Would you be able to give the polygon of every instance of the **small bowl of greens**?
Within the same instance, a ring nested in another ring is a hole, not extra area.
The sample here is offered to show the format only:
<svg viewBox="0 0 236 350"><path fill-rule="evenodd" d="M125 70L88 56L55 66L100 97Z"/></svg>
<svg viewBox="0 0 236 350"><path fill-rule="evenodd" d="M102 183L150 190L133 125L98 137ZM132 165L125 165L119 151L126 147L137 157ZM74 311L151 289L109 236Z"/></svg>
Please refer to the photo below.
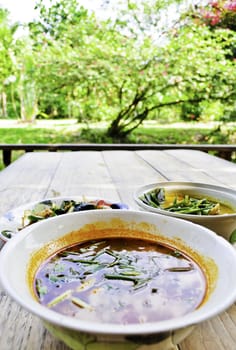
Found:
<svg viewBox="0 0 236 350"><path fill-rule="evenodd" d="M204 226L212 230L227 239L233 244L236 240L236 191L232 189L214 185L208 184L189 182L172 182L170 181L151 184L138 188L134 195L135 200L139 207L148 211L191 221Z"/></svg>

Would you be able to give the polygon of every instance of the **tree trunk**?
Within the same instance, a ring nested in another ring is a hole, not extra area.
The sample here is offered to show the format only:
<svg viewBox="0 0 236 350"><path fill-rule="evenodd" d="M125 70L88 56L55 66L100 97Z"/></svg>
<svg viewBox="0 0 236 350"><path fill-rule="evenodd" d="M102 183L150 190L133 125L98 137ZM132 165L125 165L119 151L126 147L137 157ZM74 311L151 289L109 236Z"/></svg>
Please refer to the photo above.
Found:
<svg viewBox="0 0 236 350"><path fill-rule="evenodd" d="M3 118L7 118L7 96L5 92L3 91L2 90L1 97L1 107L2 113L1 113Z"/></svg>

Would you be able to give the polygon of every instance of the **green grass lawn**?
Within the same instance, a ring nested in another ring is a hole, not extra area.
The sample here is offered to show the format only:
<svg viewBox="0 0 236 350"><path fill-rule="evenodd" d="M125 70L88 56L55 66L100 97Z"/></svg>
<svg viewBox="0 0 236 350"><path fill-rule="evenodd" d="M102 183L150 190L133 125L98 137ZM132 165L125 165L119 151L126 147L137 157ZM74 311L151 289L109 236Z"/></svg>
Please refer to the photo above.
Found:
<svg viewBox="0 0 236 350"><path fill-rule="evenodd" d="M78 143L103 142L108 143L112 141L108 139L105 133L107 125L104 123L91 124L89 130L85 124L78 124L75 120L39 120L31 124L21 123L17 121L0 119L0 143L15 143L19 144L24 143ZM219 140L225 141L228 135L223 135L221 129L219 133L216 130L219 124L215 123L202 124L200 123L179 123L167 125L163 125L150 121L145 123L133 132L126 142L135 143L169 143L173 144L180 143L201 143L208 142L210 137L215 136L217 143L224 143ZM236 124L228 126L224 124L226 128L236 131Z"/></svg>
<svg viewBox="0 0 236 350"><path fill-rule="evenodd" d="M39 120L31 124L27 124L21 123L15 120L0 120L0 143L12 144L57 143L111 143L112 139L108 139L105 132L107 125L103 123L90 125L90 129L84 124L79 124L74 120ZM137 143L182 144L215 143L235 143L236 135L236 124L227 124L210 123L206 124L196 123L180 123L168 125L162 125L150 120L134 131L125 142L130 143ZM15 159L23 152L13 152L13 159ZM2 168L2 155L0 155L0 168Z"/></svg>

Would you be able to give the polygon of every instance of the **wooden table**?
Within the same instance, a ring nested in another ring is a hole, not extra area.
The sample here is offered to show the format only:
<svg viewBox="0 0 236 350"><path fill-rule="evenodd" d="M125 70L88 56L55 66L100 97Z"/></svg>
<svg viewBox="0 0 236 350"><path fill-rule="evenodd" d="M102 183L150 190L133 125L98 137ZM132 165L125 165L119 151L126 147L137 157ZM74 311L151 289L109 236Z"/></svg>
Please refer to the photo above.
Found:
<svg viewBox="0 0 236 350"><path fill-rule="evenodd" d="M145 184L168 180L177 181L191 181L226 186L236 190L236 164L221 159L200 151L186 150L173 150L157 151L153 150L135 151L114 151L47 152L40 152L28 153L24 155L0 173L0 215L12 208L30 202L53 196L67 196L84 195L110 199L127 203L132 209L138 209L133 199L133 193L136 188ZM0 350L69 350L66 346L51 336L45 329L40 320L29 314L9 298L4 291L0 291L1 295L0 304L1 315L0 320ZM236 306L234 305L229 309L218 316L196 327L189 337L177 347L182 350L236 350Z"/></svg>

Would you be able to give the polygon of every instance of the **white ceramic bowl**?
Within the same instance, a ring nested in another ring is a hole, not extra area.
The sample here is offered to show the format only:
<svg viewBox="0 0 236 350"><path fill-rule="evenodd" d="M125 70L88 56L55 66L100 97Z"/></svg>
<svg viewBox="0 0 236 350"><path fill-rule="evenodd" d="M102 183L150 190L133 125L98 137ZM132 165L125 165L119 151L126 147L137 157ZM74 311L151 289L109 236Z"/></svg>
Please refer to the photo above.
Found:
<svg viewBox="0 0 236 350"><path fill-rule="evenodd" d="M162 182L145 185L137 189L134 194L134 198L137 204L144 210L168 216L175 217L193 222L204 226L229 240L232 234L236 228L236 191L229 188L208 184L189 182L173 182ZM232 207L235 211L233 214L212 215L203 215L181 214L176 212L172 212L157 208L155 208L150 205L145 204L140 198L144 193L146 193L156 188L163 188L167 191L172 192L178 192L201 197L209 197Z"/></svg>
<svg viewBox="0 0 236 350"><path fill-rule="evenodd" d="M236 254L234 249L226 240L200 225L170 217L142 211L135 211L93 210L91 211L74 213L53 218L37 223L24 229L5 245L0 255L0 280L3 287L14 300L30 312L38 316L51 333L62 340L73 349L87 349L86 344L90 342L95 350L107 349L112 350L134 350L163 349L170 349L188 335L193 326L220 313L236 301L236 275L234 267L236 266ZM125 325L92 323L59 314L39 304L32 295L30 288L27 282L29 270L29 263L36 252L50 242L50 252L52 253L68 245L72 238L76 242L82 241L86 227L90 229L100 227L111 228L118 227L122 232L122 228L137 230L153 235L158 236L158 240L170 243L179 249L183 250L200 257L209 281L209 292L207 298L201 307L183 316L159 322ZM76 230L76 234L67 234Z"/></svg>

